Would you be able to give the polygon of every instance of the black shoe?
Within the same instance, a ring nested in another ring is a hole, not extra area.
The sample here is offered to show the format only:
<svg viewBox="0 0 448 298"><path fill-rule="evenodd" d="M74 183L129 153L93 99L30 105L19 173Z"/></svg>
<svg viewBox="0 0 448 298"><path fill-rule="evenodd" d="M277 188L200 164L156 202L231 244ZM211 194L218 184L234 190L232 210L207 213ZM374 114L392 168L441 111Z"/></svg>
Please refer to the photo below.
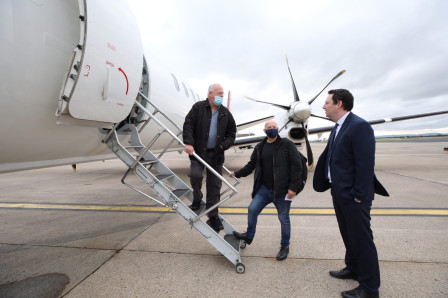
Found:
<svg viewBox="0 0 448 298"><path fill-rule="evenodd" d="M199 203L197 203L193 202L189 207L192 211L196 211L200 209L201 205L200 201Z"/></svg>
<svg viewBox="0 0 448 298"><path fill-rule="evenodd" d="M357 288L347 291L342 292L342 297L351 298L379 298L379 293L369 293L367 292L359 286Z"/></svg>
<svg viewBox="0 0 448 298"><path fill-rule="evenodd" d="M346 268L336 271L330 271L329 273L332 277L340 279L350 279L357 280L358 277L357 274L356 274L351 271L346 267Z"/></svg>
<svg viewBox="0 0 448 298"><path fill-rule="evenodd" d="M285 260L287 258L289 251L289 246L287 247L281 247L281 248L277 256L277 260L280 261Z"/></svg>
<svg viewBox="0 0 448 298"><path fill-rule="evenodd" d="M250 245L252 243L253 239L254 238L251 238L247 237L246 233L240 233L236 231L233 231L233 235L236 236L234 237L240 240L244 240L246 243L246 244Z"/></svg>
<svg viewBox="0 0 448 298"><path fill-rule="evenodd" d="M219 232L219 231L224 229L224 228L221 221L218 216L212 216L207 222L218 234Z"/></svg>

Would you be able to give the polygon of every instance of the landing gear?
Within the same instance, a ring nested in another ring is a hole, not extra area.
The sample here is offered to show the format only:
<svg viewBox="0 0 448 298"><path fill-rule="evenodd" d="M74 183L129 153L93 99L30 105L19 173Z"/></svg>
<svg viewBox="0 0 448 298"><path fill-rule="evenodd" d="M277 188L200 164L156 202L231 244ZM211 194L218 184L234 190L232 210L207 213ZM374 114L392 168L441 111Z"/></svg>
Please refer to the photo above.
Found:
<svg viewBox="0 0 448 298"><path fill-rule="evenodd" d="M245 272L245 267L242 263L238 263L236 266L236 269L237 273L241 274Z"/></svg>

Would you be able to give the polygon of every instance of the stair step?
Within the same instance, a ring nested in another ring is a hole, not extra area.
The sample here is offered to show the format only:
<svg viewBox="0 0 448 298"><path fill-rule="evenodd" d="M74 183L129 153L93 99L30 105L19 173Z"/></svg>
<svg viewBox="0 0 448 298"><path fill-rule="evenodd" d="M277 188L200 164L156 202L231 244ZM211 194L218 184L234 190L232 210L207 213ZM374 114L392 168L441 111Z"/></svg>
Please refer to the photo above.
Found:
<svg viewBox="0 0 448 298"><path fill-rule="evenodd" d="M176 196L176 197L180 199L191 190L188 189L177 189L171 192Z"/></svg>
<svg viewBox="0 0 448 298"><path fill-rule="evenodd" d="M200 208L198 210L194 211L193 212L197 215L201 214L203 210L204 212L206 205L206 204L201 202Z"/></svg>
<svg viewBox="0 0 448 298"><path fill-rule="evenodd" d="M162 175L157 175L156 178L160 181L162 181L170 178L174 176L175 175L169 174L160 174Z"/></svg>
<svg viewBox="0 0 448 298"><path fill-rule="evenodd" d="M237 251L239 251L240 247L240 240L236 238L233 234L227 234L224 236L224 240L225 240Z"/></svg>
<svg viewBox="0 0 448 298"><path fill-rule="evenodd" d="M157 163L159 160L149 160L141 159L140 162L142 165L145 165Z"/></svg>

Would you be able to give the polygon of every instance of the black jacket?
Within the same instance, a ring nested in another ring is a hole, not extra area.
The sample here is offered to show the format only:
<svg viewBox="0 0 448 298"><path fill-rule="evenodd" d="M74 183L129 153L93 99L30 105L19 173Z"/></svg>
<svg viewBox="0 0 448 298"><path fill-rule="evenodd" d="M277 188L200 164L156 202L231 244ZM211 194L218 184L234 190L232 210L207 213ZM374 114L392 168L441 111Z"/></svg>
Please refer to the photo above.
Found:
<svg viewBox="0 0 448 298"><path fill-rule="evenodd" d="M301 182L302 170L302 166L299 154L295 145L288 139L283 139L278 135L275 145L273 156L274 180L274 195L275 199L284 197L288 193L288 189L297 192ZM255 169L252 197L253 199L262 184L262 178L261 155L262 149L267 140L266 137L263 141L256 145L249 162L242 168L234 173L237 178L249 176Z"/></svg>
<svg viewBox="0 0 448 298"><path fill-rule="evenodd" d="M211 106L207 98L206 100L195 103L187 115L183 127L183 143L194 146L195 153L204 158L206 150L212 114ZM218 122L218 138L215 149L217 158L216 162L221 164L224 163L224 151L230 148L234 142L236 134L236 125L233 116L227 108L221 105L219 109ZM191 154L190 159L194 158Z"/></svg>

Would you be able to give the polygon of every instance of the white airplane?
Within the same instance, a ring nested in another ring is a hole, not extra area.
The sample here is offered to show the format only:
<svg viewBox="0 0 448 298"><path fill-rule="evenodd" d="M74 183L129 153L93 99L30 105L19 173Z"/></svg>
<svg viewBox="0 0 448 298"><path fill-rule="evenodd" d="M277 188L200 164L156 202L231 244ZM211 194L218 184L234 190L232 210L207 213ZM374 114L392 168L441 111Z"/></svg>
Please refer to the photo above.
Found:
<svg viewBox="0 0 448 298"><path fill-rule="evenodd" d="M0 173L108 159L117 157L102 142L107 130L116 124L139 123L146 118L135 104L136 100L153 111L141 94L145 96L170 118L181 127L192 104L202 98L187 85L148 54L144 53L139 29L129 6L124 0L73 0L61 1L57 0L39 1L3 0L0 4L0 19L2 42L0 56L1 62L0 135L2 142L0 149ZM312 165L312 155L308 140L308 134L330 131L332 127L308 129L308 120L312 115L310 105L317 96L308 102L300 101L293 81L294 101L290 106L275 105L284 110L276 117L283 137L288 137L296 143L307 142L309 164ZM152 122L140 135L143 142L151 140L161 127ZM373 124L448 113L445 111L370 122ZM158 150L166 145L170 136L160 136ZM259 138L237 139L236 145L257 141ZM267 119L260 119L238 125L241 129ZM183 146L174 143L171 150L182 150Z"/></svg>

